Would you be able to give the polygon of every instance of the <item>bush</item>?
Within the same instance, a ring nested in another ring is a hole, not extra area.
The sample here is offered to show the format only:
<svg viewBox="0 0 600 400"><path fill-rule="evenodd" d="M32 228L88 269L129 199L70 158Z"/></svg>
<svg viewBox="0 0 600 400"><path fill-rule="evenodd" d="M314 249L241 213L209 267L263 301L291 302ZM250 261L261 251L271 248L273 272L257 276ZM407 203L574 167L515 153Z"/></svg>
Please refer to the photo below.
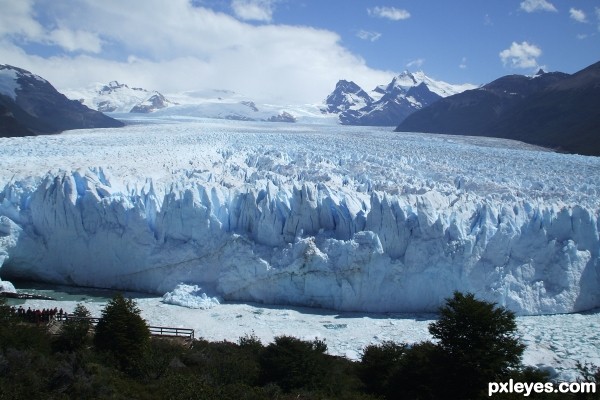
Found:
<svg viewBox="0 0 600 400"><path fill-rule="evenodd" d="M124 298L121 294L117 294L106 306L102 312L102 316L99 321L95 331L94 343L97 349L111 353L124 369L131 370L142 359L150 341L150 332L146 322L140 317L140 310L137 306L134 300Z"/></svg>
<svg viewBox="0 0 600 400"><path fill-rule="evenodd" d="M253 333L250 335L246 334L246 335L238 339L238 344L240 348L244 351L256 356L260 355L264 349L262 343L258 337Z"/></svg>
<svg viewBox="0 0 600 400"><path fill-rule="evenodd" d="M380 345L370 345L365 348L362 355L359 371L359 375L367 391L374 394L383 395L389 391L389 387L392 379L400 367L400 363L408 347L404 344L397 344L388 340Z"/></svg>
<svg viewBox="0 0 600 400"><path fill-rule="evenodd" d="M440 388L438 384L440 371L438 364L440 356L440 350L436 345L430 342L418 343L409 347L404 344L400 345L392 342L385 342L380 345L370 345L364 350L360 365L360 375L367 392L389 399L429 399L444 398L443 394L437 396Z"/></svg>
<svg viewBox="0 0 600 400"><path fill-rule="evenodd" d="M264 384L271 383L276 384L286 392L301 388L311 390L322 388L326 382L329 364L326 353L327 347L324 342L316 339L311 342L305 341L289 336L280 336L275 338L275 341L266 347L260 359L261 371L261 380Z"/></svg>
<svg viewBox="0 0 600 400"><path fill-rule="evenodd" d="M259 375L260 367L258 363L258 357L235 343L226 341L213 343L203 340L196 340L192 349L186 353L182 360L185 365L196 368L198 372L198 376L215 386L223 386L236 383L251 385L257 384Z"/></svg>
<svg viewBox="0 0 600 400"><path fill-rule="evenodd" d="M172 366L181 364L180 358L184 352L184 348L180 343L172 342L163 338L152 338L147 349L136 366L140 377L146 382L159 380L175 367Z"/></svg>
<svg viewBox="0 0 600 400"><path fill-rule="evenodd" d="M30 350L34 352L47 355L51 353L51 338L45 325L25 323L19 318L11 307L7 305L5 299L0 298L0 351L4 351L8 349L19 350Z"/></svg>

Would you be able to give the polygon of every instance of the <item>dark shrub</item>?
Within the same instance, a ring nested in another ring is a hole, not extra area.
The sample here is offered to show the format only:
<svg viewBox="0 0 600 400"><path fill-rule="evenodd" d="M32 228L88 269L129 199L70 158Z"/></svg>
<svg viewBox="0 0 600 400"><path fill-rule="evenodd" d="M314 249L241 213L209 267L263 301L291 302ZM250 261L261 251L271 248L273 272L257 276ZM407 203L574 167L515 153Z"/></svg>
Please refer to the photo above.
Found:
<svg viewBox="0 0 600 400"><path fill-rule="evenodd" d="M323 387L326 382L329 365L329 360L326 354L327 347L325 343L316 339L310 342L287 336L275 337L275 341L266 347L260 359L261 371L261 380L264 384L273 383L277 385L287 392L296 389L314 390Z"/></svg>

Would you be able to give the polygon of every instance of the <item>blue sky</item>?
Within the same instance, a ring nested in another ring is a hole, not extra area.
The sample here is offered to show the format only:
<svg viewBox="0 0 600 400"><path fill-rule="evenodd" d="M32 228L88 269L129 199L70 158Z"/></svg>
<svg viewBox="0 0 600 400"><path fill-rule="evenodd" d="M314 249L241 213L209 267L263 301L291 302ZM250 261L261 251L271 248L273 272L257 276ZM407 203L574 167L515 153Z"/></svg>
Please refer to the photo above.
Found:
<svg viewBox="0 0 600 400"><path fill-rule="evenodd" d="M486 83L504 74L517 73L530 73L538 67L572 73L600 60L600 1L583 0L491 1L459 1L405 0L384 2L372 1L281 1L275 3L271 22L295 25L307 25L335 31L341 36L341 43L353 52L365 58L370 67L384 70L421 69L439 79L458 82ZM520 67L509 60L505 62L499 55L503 50L510 49L513 42L520 44L525 42L540 49L541 54L535 58L536 67Z"/></svg>
<svg viewBox="0 0 600 400"><path fill-rule="evenodd" d="M404 70L422 70L433 78L453 83L482 84L511 73L531 74L539 68L572 73L600 60L600 0L458 0L454 1L412 0L228 0L52 0L0 0L0 62L21 66L47 78L59 88L76 88L95 82L105 82L116 79L132 85L169 92L213 88L234 90L252 96L300 102L319 102L332 90L338 78L354 80L368 90L379 84L388 83L394 75Z"/></svg>

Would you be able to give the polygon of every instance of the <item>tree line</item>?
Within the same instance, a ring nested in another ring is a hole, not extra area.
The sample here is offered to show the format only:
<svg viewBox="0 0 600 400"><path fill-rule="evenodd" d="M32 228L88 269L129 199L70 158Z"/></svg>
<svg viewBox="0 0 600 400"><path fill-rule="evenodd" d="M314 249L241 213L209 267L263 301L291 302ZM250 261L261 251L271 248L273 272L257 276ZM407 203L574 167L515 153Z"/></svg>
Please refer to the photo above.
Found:
<svg viewBox="0 0 600 400"><path fill-rule="evenodd" d="M73 318L54 324L58 330L22 321L5 303L0 304L0 399L272 399L488 399L488 383L493 382L549 382L546 372L522 365L521 358L525 347L518 338L514 313L494 304L476 299L474 295L456 292L440 310L439 319L428 327L434 340L411 344L388 342L366 346L359 362L327 354L327 343L321 340L305 341L289 336L280 336L266 346L254 335L243 336L236 342L209 342L200 338L189 344L176 339L153 338L134 300L118 295L108 302L96 327L91 327L89 311L81 304L76 307ZM530 399L599 399L599 393L571 395L548 393L532 393ZM600 383L600 369L593 365L580 365L581 380ZM505 399L522 398L523 394L499 393L494 398Z"/></svg>

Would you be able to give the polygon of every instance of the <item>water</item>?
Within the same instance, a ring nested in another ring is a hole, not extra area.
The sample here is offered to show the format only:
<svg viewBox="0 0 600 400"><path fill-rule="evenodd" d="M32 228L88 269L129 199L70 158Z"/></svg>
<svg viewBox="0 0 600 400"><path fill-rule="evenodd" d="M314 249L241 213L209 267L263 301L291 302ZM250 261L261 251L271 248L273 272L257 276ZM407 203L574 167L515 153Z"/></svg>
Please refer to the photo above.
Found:
<svg viewBox="0 0 600 400"><path fill-rule="evenodd" d="M43 296L52 298L57 301L62 302L102 303L105 303L112 299L116 294L120 293L129 298L142 298L157 297L146 294L135 292L125 292L109 289L103 289L62 285L57 285L37 282L25 281L17 281L11 280L18 293L24 293ZM25 304L27 299L15 299L7 298L7 304L16 306Z"/></svg>

